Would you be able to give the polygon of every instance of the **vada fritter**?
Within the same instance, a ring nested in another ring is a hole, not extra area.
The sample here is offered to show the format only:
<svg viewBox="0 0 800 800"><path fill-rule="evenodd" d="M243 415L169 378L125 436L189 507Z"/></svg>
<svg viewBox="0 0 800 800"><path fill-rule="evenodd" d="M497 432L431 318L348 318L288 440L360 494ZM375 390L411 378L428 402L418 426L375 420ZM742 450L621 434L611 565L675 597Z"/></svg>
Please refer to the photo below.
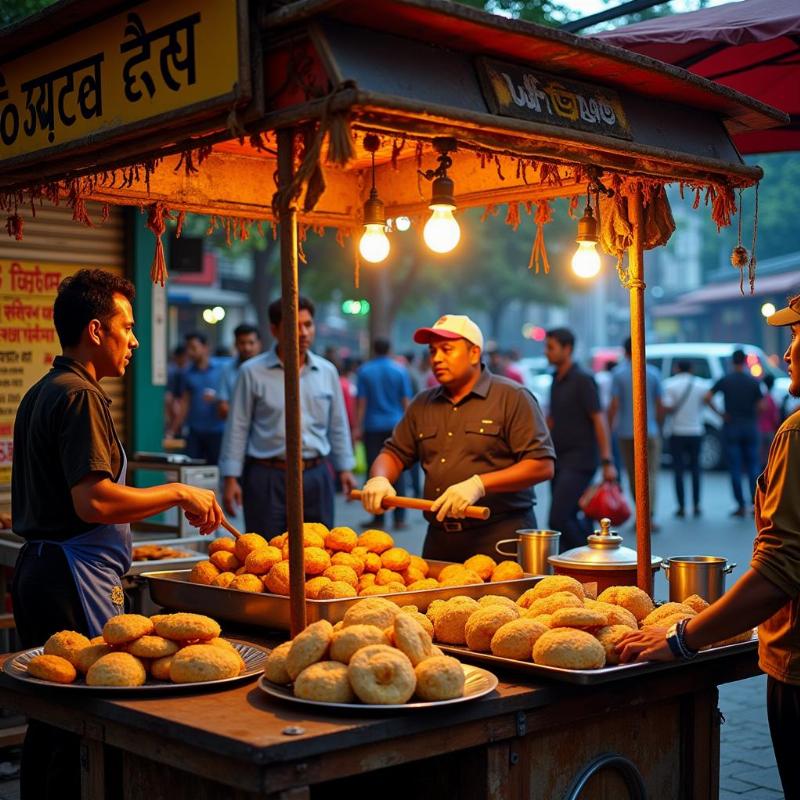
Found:
<svg viewBox="0 0 800 800"><path fill-rule="evenodd" d="M374 625L364 624L358 624L345 627L333 633L330 646L330 659L347 665L355 653L363 647L374 644L389 644L385 631Z"/></svg>
<svg viewBox="0 0 800 800"><path fill-rule="evenodd" d="M582 629L600 627L607 625L608 621L607 615L600 610L583 607L578 608L564 608L558 609L552 613L551 627L555 628L564 627Z"/></svg>
<svg viewBox="0 0 800 800"><path fill-rule="evenodd" d="M75 661L77 653L84 648L90 645L89 639L81 633L68 630L60 631L50 636L46 642L43 649L43 654L59 656L65 659L75 666L77 666Z"/></svg>
<svg viewBox="0 0 800 800"><path fill-rule="evenodd" d="M333 635L333 626L326 620L321 620L310 625L293 639L291 647L288 652L286 660L286 670L293 681L308 666L322 660L326 657Z"/></svg>
<svg viewBox="0 0 800 800"><path fill-rule="evenodd" d="M398 650L386 645L371 645L358 650L351 660L348 669L348 676L354 692L364 703L384 705L403 704L410 699L416 689L416 678L414 669L408 657Z"/></svg>
<svg viewBox="0 0 800 800"><path fill-rule="evenodd" d="M271 650L265 664L264 674L267 679L273 683L281 685L286 685L291 683L291 678L286 668L286 661L289 650L292 645L292 641L287 641Z"/></svg>
<svg viewBox="0 0 800 800"><path fill-rule="evenodd" d="M491 642L494 635L503 625L519 618L519 610L499 605L492 605L474 612L468 618L465 625L464 638L469 649L478 652L488 652L491 648Z"/></svg>
<svg viewBox="0 0 800 800"><path fill-rule="evenodd" d="M642 627L653 625L669 625L676 621L687 616L695 616L696 612L692 607L681 603L667 602L650 612L642 621ZM676 616L667 623L666 619Z"/></svg>
<svg viewBox="0 0 800 800"><path fill-rule="evenodd" d="M153 621L149 618L138 614L120 614L109 619L104 626L102 634L105 641L112 645L122 645L144 636L152 633L154 629Z"/></svg>
<svg viewBox="0 0 800 800"><path fill-rule="evenodd" d="M141 660L126 652L116 651L103 656L93 663L86 675L86 683L90 686L102 686L129 687L140 686L145 683L147 675L145 668Z"/></svg>
<svg viewBox="0 0 800 800"><path fill-rule="evenodd" d="M600 628L595 632L595 636L605 650L605 660L607 665L615 665L619 663L619 655L616 650L616 646L623 636L631 632L629 627L622 625L610 625Z"/></svg>
<svg viewBox="0 0 800 800"><path fill-rule="evenodd" d="M548 626L529 618L519 618L508 622L498 628L491 639L490 648L493 655L501 657L527 661L532 661L533 646L540 636L549 630Z"/></svg>
<svg viewBox="0 0 800 800"><path fill-rule="evenodd" d="M73 683L77 676L77 671L71 662L61 656L48 654L44 654L33 657L28 663L27 670L30 675L38 679L65 684Z"/></svg>
<svg viewBox="0 0 800 800"><path fill-rule="evenodd" d="M560 575L546 576L530 590L532 599L539 599L553 594L557 592L572 592L578 599L583 600L585 596L582 584L572 577Z"/></svg>
<svg viewBox="0 0 800 800"><path fill-rule="evenodd" d="M402 613L397 615L395 619L392 637L396 648L407 656L414 667L431 656L432 641L430 636L423 626L409 614Z"/></svg>
<svg viewBox="0 0 800 800"><path fill-rule="evenodd" d="M219 636L221 631L220 624L208 616L192 613L182 612L165 616L157 622L155 628L158 635L175 641L208 640Z"/></svg>
<svg viewBox="0 0 800 800"><path fill-rule="evenodd" d="M345 664L338 661L322 661L310 665L299 674L294 683L294 693L296 697L318 702L339 703L352 703L356 699L348 677L348 668Z"/></svg>
<svg viewBox="0 0 800 800"><path fill-rule="evenodd" d="M461 664L457 659L447 656L432 656L421 662L415 667L416 685L416 694L420 699L428 701L440 701L453 699L463 696L465 683L464 671Z"/></svg>
<svg viewBox="0 0 800 800"><path fill-rule="evenodd" d="M185 646L172 657L169 671L170 679L176 683L183 683L218 680L237 676L241 669L241 660L238 654L223 647L217 647L205 644Z"/></svg>
<svg viewBox="0 0 800 800"><path fill-rule="evenodd" d="M605 602L623 607L632 613L639 623L654 610L654 603L647 593L635 586L613 586L607 588L597 597L598 601Z"/></svg>
<svg viewBox="0 0 800 800"><path fill-rule="evenodd" d="M367 598L354 604L346 611L342 621L345 628L351 625L361 624L374 625L382 630L393 624L395 618L400 612L399 607L394 603L383 598Z"/></svg>
<svg viewBox="0 0 800 800"><path fill-rule="evenodd" d="M533 659L535 663L553 667L572 669L599 669L605 665L605 650L602 644L593 636L585 631L569 628L555 628L549 630L540 636L533 647Z"/></svg>

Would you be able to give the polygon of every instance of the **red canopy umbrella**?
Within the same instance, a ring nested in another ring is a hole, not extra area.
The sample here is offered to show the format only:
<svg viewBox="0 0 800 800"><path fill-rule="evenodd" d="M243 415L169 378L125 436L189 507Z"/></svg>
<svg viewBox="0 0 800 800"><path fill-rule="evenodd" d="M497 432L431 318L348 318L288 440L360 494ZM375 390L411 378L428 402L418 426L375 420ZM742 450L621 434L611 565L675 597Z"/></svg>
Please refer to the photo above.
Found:
<svg viewBox="0 0 800 800"><path fill-rule="evenodd" d="M593 35L606 42L673 64L742 92L787 112L791 118L789 126L762 131L747 132L733 136L741 153L757 153L800 150L800 0L745 0L711 8L650 20Z"/></svg>

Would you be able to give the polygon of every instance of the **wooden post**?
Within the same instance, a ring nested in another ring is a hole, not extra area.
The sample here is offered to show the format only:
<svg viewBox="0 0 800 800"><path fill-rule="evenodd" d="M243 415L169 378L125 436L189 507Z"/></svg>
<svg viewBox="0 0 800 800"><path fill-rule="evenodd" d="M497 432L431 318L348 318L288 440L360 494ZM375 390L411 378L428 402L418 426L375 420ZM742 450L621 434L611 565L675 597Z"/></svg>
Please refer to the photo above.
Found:
<svg viewBox="0 0 800 800"><path fill-rule="evenodd" d="M645 344L644 299L644 270L643 247L644 226L642 192L638 189L628 200L628 215L632 228L632 242L628 249L629 269L632 395L634 454L634 476L636 511L637 567L637 586L652 596L653 586L651 562L650 521L651 512L649 496L647 406Z"/></svg>
<svg viewBox="0 0 800 800"><path fill-rule="evenodd" d="M280 230L282 335L279 343L284 373L284 384L286 439L286 503L290 574L290 610L291 636L295 636L306 627L303 534L303 493L301 417L299 383L300 370L298 332L298 235L296 198L284 197L278 210ZM289 185L293 177L294 129L278 130L278 165L279 191Z"/></svg>

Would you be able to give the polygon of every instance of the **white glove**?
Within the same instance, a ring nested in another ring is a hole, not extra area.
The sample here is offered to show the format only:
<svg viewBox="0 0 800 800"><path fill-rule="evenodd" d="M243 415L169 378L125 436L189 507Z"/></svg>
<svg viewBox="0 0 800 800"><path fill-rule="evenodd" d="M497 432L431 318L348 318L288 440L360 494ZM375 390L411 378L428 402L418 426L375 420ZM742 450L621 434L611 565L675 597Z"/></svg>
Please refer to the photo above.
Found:
<svg viewBox="0 0 800 800"><path fill-rule="evenodd" d="M377 476L368 480L362 488L361 502L365 510L375 515L384 513L381 503L385 497L393 497L398 494L388 479L382 476Z"/></svg>
<svg viewBox="0 0 800 800"><path fill-rule="evenodd" d="M477 500L485 496L485 487L477 474L466 480L448 487L445 491L432 505L431 512L436 514L436 519L441 522L447 517L464 518L467 507L474 504Z"/></svg>

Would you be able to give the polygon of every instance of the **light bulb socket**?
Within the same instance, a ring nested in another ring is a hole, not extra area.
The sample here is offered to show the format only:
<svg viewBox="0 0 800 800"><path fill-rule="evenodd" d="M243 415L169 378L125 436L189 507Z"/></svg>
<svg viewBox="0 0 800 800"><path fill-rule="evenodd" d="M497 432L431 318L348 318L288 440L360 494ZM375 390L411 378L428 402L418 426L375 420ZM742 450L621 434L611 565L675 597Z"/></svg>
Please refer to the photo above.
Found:
<svg viewBox="0 0 800 800"><path fill-rule="evenodd" d="M378 198L377 191L373 188L370 192L369 198L364 205L364 225L377 224L385 226L386 222L385 207L383 202Z"/></svg>
<svg viewBox="0 0 800 800"><path fill-rule="evenodd" d="M436 177L432 183L432 195L429 207L431 208L437 205L448 205L455 208L456 204L454 200L454 181L448 177Z"/></svg>
<svg viewBox="0 0 800 800"><path fill-rule="evenodd" d="M597 220L593 215L591 206L587 205L583 216L579 219L576 240L578 242L589 242L598 243L598 237Z"/></svg>

